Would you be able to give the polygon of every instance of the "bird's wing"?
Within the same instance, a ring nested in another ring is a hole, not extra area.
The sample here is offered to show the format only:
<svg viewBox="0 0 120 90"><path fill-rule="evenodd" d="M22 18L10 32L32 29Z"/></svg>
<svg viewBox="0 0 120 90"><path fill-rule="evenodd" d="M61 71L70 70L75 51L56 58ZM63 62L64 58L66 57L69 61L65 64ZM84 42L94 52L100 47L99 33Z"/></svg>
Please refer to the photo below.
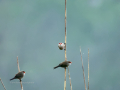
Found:
<svg viewBox="0 0 120 90"><path fill-rule="evenodd" d="M23 76L22 72L18 72L15 76L17 78L23 77Z"/></svg>
<svg viewBox="0 0 120 90"><path fill-rule="evenodd" d="M61 65L59 66L63 67L67 67L67 63L65 62L63 62L59 64Z"/></svg>

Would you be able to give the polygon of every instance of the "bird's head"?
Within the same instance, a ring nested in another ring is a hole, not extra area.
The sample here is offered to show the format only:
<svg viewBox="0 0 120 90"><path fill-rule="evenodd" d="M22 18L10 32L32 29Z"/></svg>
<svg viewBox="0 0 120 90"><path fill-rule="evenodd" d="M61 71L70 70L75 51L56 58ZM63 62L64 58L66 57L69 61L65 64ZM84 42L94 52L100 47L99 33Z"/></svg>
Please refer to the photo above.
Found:
<svg viewBox="0 0 120 90"><path fill-rule="evenodd" d="M25 71L22 71L24 75L25 75Z"/></svg>
<svg viewBox="0 0 120 90"><path fill-rule="evenodd" d="M68 61L68 62L70 66L72 62L70 61Z"/></svg>

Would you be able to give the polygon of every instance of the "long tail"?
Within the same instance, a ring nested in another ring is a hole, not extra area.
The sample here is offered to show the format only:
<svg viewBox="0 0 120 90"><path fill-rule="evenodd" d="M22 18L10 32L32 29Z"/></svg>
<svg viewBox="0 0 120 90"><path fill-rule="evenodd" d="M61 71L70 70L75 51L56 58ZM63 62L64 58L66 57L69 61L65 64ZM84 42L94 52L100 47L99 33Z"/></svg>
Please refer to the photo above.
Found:
<svg viewBox="0 0 120 90"><path fill-rule="evenodd" d="M53 68L55 69L59 67L59 65L55 67Z"/></svg>
<svg viewBox="0 0 120 90"><path fill-rule="evenodd" d="M17 78L15 78L15 77L11 79L10 80L10 81Z"/></svg>

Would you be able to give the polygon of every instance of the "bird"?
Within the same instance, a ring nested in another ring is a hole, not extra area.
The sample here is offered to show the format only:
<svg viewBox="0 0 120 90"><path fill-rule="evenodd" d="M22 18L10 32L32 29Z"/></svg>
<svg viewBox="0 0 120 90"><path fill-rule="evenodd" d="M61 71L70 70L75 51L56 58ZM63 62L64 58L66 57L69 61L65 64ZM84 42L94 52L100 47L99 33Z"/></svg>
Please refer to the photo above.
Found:
<svg viewBox="0 0 120 90"><path fill-rule="evenodd" d="M60 50L64 50L63 49L65 50L65 45L67 44L63 43L59 43L58 46Z"/></svg>
<svg viewBox="0 0 120 90"><path fill-rule="evenodd" d="M21 82L21 80L24 76L25 75L25 71L21 71L19 72L11 79L10 80L10 81L14 79L19 79Z"/></svg>
<svg viewBox="0 0 120 90"><path fill-rule="evenodd" d="M55 69L59 67L65 68L69 66L72 62L70 61L65 61L61 63L57 66L53 68Z"/></svg>

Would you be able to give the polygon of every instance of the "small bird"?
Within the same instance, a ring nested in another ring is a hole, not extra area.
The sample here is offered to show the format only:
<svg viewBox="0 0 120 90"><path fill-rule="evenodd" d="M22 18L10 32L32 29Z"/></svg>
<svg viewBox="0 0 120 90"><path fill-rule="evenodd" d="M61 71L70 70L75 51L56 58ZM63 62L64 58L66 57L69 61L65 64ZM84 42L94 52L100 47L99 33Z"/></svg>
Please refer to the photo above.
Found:
<svg viewBox="0 0 120 90"><path fill-rule="evenodd" d="M65 61L61 63L57 66L53 68L55 69L59 67L65 68L69 66L69 64L70 66L72 62L70 61Z"/></svg>
<svg viewBox="0 0 120 90"><path fill-rule="evenodd" d="M14 78L10 79L10 81L14 79L19 79L21 82L21 80L24 76L25 75L25 71L21 71L17 73Z"/></svg>
<svg viewBox="0 0 120 90"><path fill-rule="evenodd" d="M63 49L65 50L65 45L67 44L63 43L59 43L58 46L60 50L64 50Z"/></svg>

